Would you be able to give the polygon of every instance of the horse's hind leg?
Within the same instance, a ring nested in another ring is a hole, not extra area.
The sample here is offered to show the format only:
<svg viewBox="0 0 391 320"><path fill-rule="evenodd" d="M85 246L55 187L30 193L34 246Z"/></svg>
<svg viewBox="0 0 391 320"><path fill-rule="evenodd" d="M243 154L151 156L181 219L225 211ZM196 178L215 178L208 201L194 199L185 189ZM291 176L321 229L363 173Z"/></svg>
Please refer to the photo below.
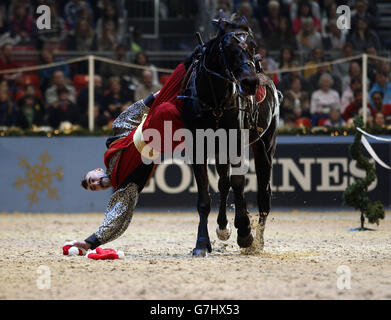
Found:
<svg viewBox="0 0 391 320"><path fill-rule="evenodd" d="M247 214L246 202L244 197L245 175L231 175L230 183L233 190L235 202L235 226L237 229L237 242L241 248L245 248L250 247L253 241L253 237L251 233L250 220Z"/></svg>
<svg viewBox="0 0 391 320"><path fill-rule="evenodd" d="M226 212L227 200L230 188L229 174L228 169L229 171L229 164L221 164L217 161L216 165L216 169L219 176L218 188L220 195L220 200L219 211L217 219L218 227L217 225L216 231L217 235L220 240L224 241L228 240L231 234L231 229L228 223Z"/></svg>
<svg viewBox="0 0 391 320"><path fill-rule="evenodd" d="M196 246L193 250L193 256L199 256L203 257L207 255L207 252L211 252L212 250L209 237L207 223L208 225L208 218L210 211L210 203L211 201L209 193L209 188L207 170L207 165L205 161L205 164L193 164L193 168L194 174L196 180L198 191L198 196L197 207L199 215L199 224L198 229Z"/></svg>
<svg viewBox="0 0 391 320"><path fill-rule="evenodd" d="M266 221L271 208L271 188L270 184L272 171L272 161L276 147L276 129L275 121L273 121L271 126L262 138L252 145L255 166L257 178L258 189L257 196L257 200L259 211L259 219L256 234L256 239L257 245L261 251L264 245L264 233Z"/></svg>

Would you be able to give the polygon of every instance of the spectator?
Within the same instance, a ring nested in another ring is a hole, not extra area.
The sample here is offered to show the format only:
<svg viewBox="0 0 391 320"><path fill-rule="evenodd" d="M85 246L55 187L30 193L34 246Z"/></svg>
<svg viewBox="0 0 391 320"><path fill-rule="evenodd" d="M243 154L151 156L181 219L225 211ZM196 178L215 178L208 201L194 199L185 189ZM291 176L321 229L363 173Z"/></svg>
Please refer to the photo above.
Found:
<svg viewBox="0 0 391 320"><path fill-rule="evenodd" d="M312 51L311 56L311 60L308 61L305 65L305 67L307 67L319 64L324 62L325 61L324 56L324 52L322 48L320 47L315 47ZM307 80L311 76L317 72L317 68L315 67L311 68L306 68L304 71L304 76ZM329 72L331 69L330 67Z"/></svg>
<svg viewBox="0 0 391 320"><path fill-rule="evenodd" d="M34 98L34 104L43 105L41 99L42 98L41 91L32 84L26 84L23 90L18 89L20 90L18 92L20 95L20 97L16 97L16 103L18 103L18 106L22 105L26 102L24 102L26 96L33 96Z"/></svg>
<svg viewBox="0 0 391 320"><path fill-rule="evenodd" d="M282 124L279 129L282 130L289 130L297 128L296 121L296 119L294 115L292 114L286 114L284 118L283 119Z"/></svg>
<svg viewBox="0 0 391 320"><path fill-rule="evenodd" d="M231 0L217 0L216 7L216 13L218 13L220 9L222 10L224 14L228 17L233 13L233 1Z"/></svg>
<svg viewBox="0 0 391 320"><path fill-rule="evenodd" d="M108 125L109 119L106 115L101 112L101 107L100 109L99 105L94 105L94 127L102 127ZM88 112L86 112L82 114L80 123L82 127L87 128L89 127L89 119Z"/></svg>
<svg viewBox="0 0 391 320"><path fill-rule="evenodd" d="M279 27L274 37L269 37L266 42L267 46L269 50L273 50L275 51L280 50L282 44L289 46L294 49L298 49L297 48L296 38L292 30L290 21L285 16L281 16L280 19L279 23Z"/></svg>
<svg viewBox="0 0 391 320"><path fill-rule="evenodd" d="M94 79L94 103L99 106L101 106L103 102L104 93L102 81L102 77L99 75L95 74ZM88 86L82 89L81 89L79 94L77 98L77 104L79 108L81 114L88 114L89 98L89 90Z"/></svg>
<svg viewBox="0 0 391 320"><path fill-rule="evenodd" d="M343 91L341 101L341 112L343 113L346 108L354 99L354 91L358 89L362 89L362 80L361 78L353 77L350 81L350 86Z"/></svg>
<svg viewBox="0 0 391 320"><path fill-rule="evenodd" d="M149 60L147 56L144 52L138 52L135 57L134 63L138 65L146 67L148 66L153 75L153 82L154 86L159 84L159 80L157 71L155 66L149 62ZM144 69L134 69L133 74L133 82L136 86L142 82L142 74Z"/></svg>
<svg viewBox="0 0 391 320"><path fill-rule="evenodd" d="M349 88L351 81L351 79L356 78L360 78L362 79L361 67L360 64L354 61L352 62L350 62L349 70L348 74L343 77L342 80L342 91L344 91Z"/></svg>
<svg viewBox="0 0 391 320"><path fill-rule="evenodd" d="M290 15L292 22L297 16L298 11L299 13L298 4L301 1L293 0L288 0L285 2L290 2ZM304 0L310 4L311 8L312 15L318 19L320 19L321 15L320 14L320 8L318 2L317 4L317 0L316 1L312 0Z"/></svg>
<svg viewBox="0 0 391 320"><path fill-rule="evenodd" d="M334 76L342 79L349 71L350 64L351 60L346 62L338 63L339 64L334 64L333 67L332 73ZM340 58L351 58L353 55L353 46L350 42L346 42L342 49L342 53L343 53L342 57L337 57Z"/></svg>
<svg viewBox="0 0 391 320"><path fill-rule="evenodd" d="M57 70L53 72L52 86L51 86L46 90L45 95L46 104L49 105L54 105L61 99L58 95L59 90L64 88L67 89L67 97L70 101L74 103L76 100L76 91L74 87L70 85L66 84L66 77L65 79L64 74L61 70Z"/></svg>
<svg viewBox="0 0 391 320"><path fill-rule="evenodd" d="M12 52L13 46L10 44L4 44L1 51L0 60L0 70L10 69L14 69L18 67L16 63L13 58ZM8 85L12 87L16 87L16 82L21 78L22 74L19 72L15 73L13 73L0 75L0 78L5 79L8 81Z"/></svg>
<svg viewBox="0 0 391 320"><path fill-rule="evenodd" d="M49 107L47 111L47 124L54 128L58 128L62 122L69 122L72 124L78 124L80 118L80 114L78 109L74 102L70 100L68 89L66 87L62 87L57 89L58 100L53 102Z"/></svg>
<svg viewBox="0 0 391 320"><path fill-rule="evenodd" d="M121 89L120 80L117 76L110 79L110 89L108 93L103 97L102 108L103 114L110 120L108 121L113 121L121 112L123 107L129 106L133 101L129 93Z"/></svg>
<svg viewBox="0 0 391 320"><path fill-rule="evenodd" d="M367 62L367 75L370 82L370 86L372 86L376 81L376 71L378 68L378 60L375 59L369 56ZM368 55L377 56L377 51L375 47L371 46L369 46L368 48L367 46L366 52Z"/></svg>
<svg viewBox="0 0 391 320"><path fill-rule="evenodd" d="M328 72L329 68L328 66L319 66L316 73L311 76L308 81L309 83L310 93L312 94L318 88L317 86L322 75L327 74L331 77L333 81L332 88L333 89L338 92L339 96L342 92L341 87L342 87L340 79L332 75Z"/></svg>
<svg viewBox="0 0 391 320"><path fill-rule="evenodd" d="M30 94L26 94L24 98L20 100L18 107L16 111L16 125L24 129L30 129L34 126L42 126L44 119L44 107L39 103L34 95Z"/></svg>
<svg viewBox="0 0 391 320"><path fill-rule="evenodd" d="M333 107L335 106L331 107L329 114L329 118L327 119L323 125L323 126L328 127L337 128L345 126L346 124L341 115L341 109L340 111L339 107Z"/></svg>
<svg viewBox="0 0 391 320"><path fill-rule="evenodd" d="M278 69L282 69L289 68L292 62L295 60L294 53L293 49L290 47L283 47L280 51L280 55L279 60ZM280 77L282 77L287 73L281 73Z"/></svg>
<svg viewBox="0 0 391 320"><path fill-rule="evenodd" d="M298 5L298 13L294 19L293 22L293 26L292 24L294 34L297 35L301 31L303 24L303 20L312 19L313 23L313 25L318 32L322 31L321 30L321 27L319 19L313 15L312 10L311 4L309 2L305 1L301 1Z"/></svg>
<svg viewBox="0 0 391 320"><path fill-rule="evenodd" d="M36 30L35 28L34 21L32 15L27 12L27 7L23 4L15 4L13 12L9 20L9 29L12 39L17 37L21 40L18 41L19 44L31 44L35 43Z"/></svg>
<svg viewBox="0 0 391 320"><path fill-rule="evenodd" d="M383 104L391 104L391 85L389 81L388 80L388 73L384 71L385 70L379 68L376 73L376 82L372 87L369 93L369 96L372 97L372 93L376 91L378 92L382 92L383 96ZM373 104L373 102L371 99L370 103Z"/></svg>
<svg viewBox="0 0 391 320"><path fill-rule="evenodd" d="M114 24L114 28L116 35L117 42L119 43L123 42L125 34L125 28L124 19L120 17L116 6L112 3L108 2L109 3L105 3L103 10L103 16L98 19L96 27L96 31L99 39L103 34L104 32L104 27L107 22L110 21Z"/></svg>
<svg viewBox="0 0 391 320"><path fill-rule="evenodd" d="M68 40L68 50L77 51L92 51L97 49L97 38L95 33L93 29L89 24L87 20L83 19L78 21L73 31Z"/></svg>
<svg viewBox="0 0 391 320"><path fill-rule="evenodd" d="M322 47L322 41L320 33L316 30L313 20L314 19L308 18L303 18L302 21L302 27L300 31L297 35L297 38L298 48L300 51L309 52L312 50L316 47Z"/></svg>
<svg viewBox="0 0 391 320"><path fill-rule="evenodd" d="M58 66L41 69L38 72L40 81L41 89L44 93L46 91L50 84L50 80L52 79L54 71L58 70L62 71L65 77L69 78L70 74L70 69L68 64ZM40 64L50 64L56 62L64 61L64 59L62 58L58 58L54 59L53 54L53 53L49 48L45 47L41 50L40 54L39 59Z"/></svg>
<svg viewBox="0 0 391 320"><path fill-rule="evenodd" d="M353 32L349 38L349 40L353 45L354 49L360 51L364 51L369 46L374 46L378 52L381 48L380 41L376 33L368 27L368 22L362 18L358 18L356 27Z"/></svg>
<svg viewBox="0 0 391 320"><path fill-rule="evenodd" d="M309 113L310 105L309 97L308 92L302 91L301 79L297 77L292 79L291 86L290 90L284 92L284 97L282 106L281 111L281 115L284 119L286 114L293 114L297 120L297 118L305 117L310 118L310 111Z"/></svg>
<svg viewBox="0 0 391 320"><path fill-rule="evenodd" d="M41 29L38 33L38 38L40 47L48 46L60 48L64 44L67 34L67 32L64 19L58 14L56 4L54 3L49 4L50 10L50 14L51 16L50 21L51 25L50 26L50 30L46 31Z"/></svg>
<svg viewBox="0 0 391 320"><path fill-rule="evenodd" d="M352 12L351 22L351 26L353 30L356 29L359 19L363 19L363 20L367 21L369 28L374 29L376 29L377 25L377 17L373 16L368 10L368 4L366 0L356 0L355 3L355 8Z"/></svg>
<svg viewBox="0 0 391 320"><path fill-rule="evenodd" d="M377 111L374 117L374 124L373 122L374 127L383 128L386 126L385 116L381 111Z"/></svg>
<svg viewBox="0 0 391 320"><path fill-rule="evenodd" d="M8 90L1 89L0 92L0 126L10 126L14 125L15 121L15 107L9 96Z"/></svg>
<svg viewBox="0 0 391 320"><path fill-rule="evenodd" d="M343 30L339 29L337 26L337 20L334 20L334 19L329 21L328 26L328 33L324 38L323 42L326 49L341 50L345 44L346 40L346 37L347 33Z"/></svg>
<svg viewBox="0 0 391 320"><path fill-rule="evenodd" d="M280 21L280 6L279 2L275 0L272 0L268 2L267 10L268 14L261 21L261 28L262 34L264 39L268 40L271 39L277 35L279 27Z"/></svg>
<svg viewBox="0 0 391 320"><path fill-rule="evenodd" d="M65 17L69 27L69 29L74 29L80 17L81 11L86 10L91 18L92 16L93 18L93 12L90 5L88 1L78 0L70 0L65 6L64 11L65 9ZM92 23L93 19L92 19L87 23Z"/></svg>
<svg viewBox="0 0 391 320"><path fill-rule="evenodd" d="M270 76L273 80L276 85L280 80L277 73L272 73L277 70L278 70L278 63L270 56L268 51L266 47L262 44L260 44L257 49L257 53L261 55L263 59L262 60L262 66L264 70L266 73L270 73Z"/></svg>
<svg viewBox="0 0 391 320"><path fill-rule="evenodd" d="M239 16L243 16L247 19L250 29L252 30L254 34L254 39L258 44L261 39L261 32L260 27L258 22L253 16L253 10L251 4L247 2L241 2L238 8L238 12Z"/></svg>
<svg viewBox="0 0 391 320"><path fill-rule="evenodd" d="M110 20L105 22L103 26L103 30L102 34L98 37L98 50L101 51L112 51L114 47L115 49L117 46L118 42L117 33L115 29L115 25L113 21Z"/></svg>
<svg viewBox="0 0 391 320"><path fill-rule="evenodd" d="M371 95L371 102L372 100L371 106L376 112L380 111L384 112L383 97L383 93L380 91L374 91Z"/></svg>
<svg viewBox="0 0 391 320"><path fill-rule="evenodd" d="M311 97L311 104L310 111L312 116L311 119L313 126L316 126L320 118L328 118L328 114L331 107L340 107L340 98L338 92L335 90L331 89L334 81L330 74L325 73L320 76L319 83L319 89L314 92Z"/></svg>
<svg viewBox="0 0 391 320"><path fill-rule="evenodd" d="M362 106L362 89L358 89L354 91L354 100L348 105L343 113L343 117L346 123L347 121L348 123L349 119L352 119L361 112ZM373 116L375 115L375 111L371 106L369 103L367 109Z"/></svg>
<svg viewBox="0 0 391 320"><path fill-rule="evenodd" d="M144 70L142 76L143 76L142 81L142 83L137 86L135 92L135 101L137 101L146 97L151 93L155 93L161 89L161 85L154 85L153 82L153 76L152 72L148 70Z"/></svg>
<svg viewBox="0 0 391 320"><path fill-rule="evenodd" d="M337 11L337 6L335 2L334 1L330 1L330 2L325 8L325 14L323 18L321 20L321 33L322 37L326 37L329 36L330 32L329 25L330 21L339 19L338 18Z"/></svg>
<svg viewBox="0 0 391 320"><path fill-rule="evenodd" d="M108 86L108 79L114 76L118 76L121 81L121 88L130 88L133 92L135 88L132 81L131 73L129 68L124 66L108 63L101 63L100 73L105 80L104 83L107 88ZM115 56L111 59L121 62L126 62L126 49L124 45L120 44L115 48Z"/></svg>
<svg viewBox="0 0 391 320"><path fill-rule="evenodd" d="M291 85L291 83L295 77L300 78L303 91L308 91L310 90L310 86L307 80L301 75L300 71L291 71L293 72L286 73L283 75L281 80L278 84L278 87L280 91L284 92L290 89ZM289 67L291 68L295 68L299 67L299 65L296 61L292 61Z"/></svg>
<svg viewBox="0 0 391 320"><path fill-rule="evenodd" d="M373 92L371 96L373 103L371 106L372 106L372 110L373 109L377 112L381 111L385 116L385 119L387 124L391 124L391 104L387 104L383 105L383 93L379 91L380 92L375 92L377 91Z"/></svg>

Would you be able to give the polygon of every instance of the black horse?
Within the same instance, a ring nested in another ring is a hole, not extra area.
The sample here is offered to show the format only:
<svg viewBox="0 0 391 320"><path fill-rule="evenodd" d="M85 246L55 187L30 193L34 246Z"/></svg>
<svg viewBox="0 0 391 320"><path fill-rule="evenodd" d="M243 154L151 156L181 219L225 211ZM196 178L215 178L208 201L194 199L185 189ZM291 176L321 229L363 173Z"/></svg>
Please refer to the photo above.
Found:
<svg viewBox="0 0 391 320"><path fill-rule="evenodd" d="M195 138L197 129L226 130L235 129L239 132L249 128L249 142L253 150L258 186L259 226L256 239L263 247L263 232L267 216L271 206L271 190L270 186L272 162L276 146L276 132L278 123L280 96L272 81L266 77L254 56L255 44L252 33L245 18L234 17L231 21L220 15L220 19L212 21L219 29L217 35L205 44L200 45L193 55L193 62L185 78L183 88L183 125L192 132ZM244 195L245 177L244 173L230 175L229 170L243 168L243 161L233 163L227 154L222 153L221 146L225 144L225 153L232 147L228 141L218 145L215 150L216 166L219 177L218 187L220 194L217 234L221 240L227 240L231 233L226 214L227 198L231 187L234 193L235 213L234 225L237 229L237 243L242 248L249 248L254 241ZM198 198L197 207L200 217L196 246L193 251L193 256L205 256L212 250L207 226L211 203L207 170L207 157L206 153L201 164L196 158L199 154L195 140L193 138L193 168L198 190ZM256 101L256 94L261 85L267 91L263 100ZM242 150L243 142L239 133L235 142L237 150ZM228 161L220 161L223 155ZM207 148L205 140L203 151Z"/></svg>

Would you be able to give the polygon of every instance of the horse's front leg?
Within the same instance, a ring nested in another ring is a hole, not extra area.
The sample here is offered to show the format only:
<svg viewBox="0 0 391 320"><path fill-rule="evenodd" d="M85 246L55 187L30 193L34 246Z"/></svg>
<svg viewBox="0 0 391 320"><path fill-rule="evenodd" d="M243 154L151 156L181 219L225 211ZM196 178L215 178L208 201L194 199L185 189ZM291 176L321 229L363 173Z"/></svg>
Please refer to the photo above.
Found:
<svg viewBox="0 0 391 320"><path fill-rule="evenodd" d="M231 229L228 222L226 213L227 201L228 196L230 188L229 174L228 169L229 171L229 163L225 164L220 164L217 158L216 169L219 176L218 189L220 194L220 198L219 211L217 219L218 227L217 225L216 231L217 235L220 240L224 241L228 240L231 234Z"/></svg>
<svg viewBox="0 0 391 320"><path fill-rule="evenodd" d="M198 196L197 207L199 215L199 222L196 246L193 250L193 256L198 256L205 257L207 253L212 251L208 231L208 217L210 212L211 202L209 191L209 187L207 169L207 165L206 160L204 164L193 164L193 168L194 174L196 180L198 191Z"/></svg>
<svg viewBox="0 0 391 320"><path fill-rule="evenodd" d="M237 241L238 245L242 248L246 248L252 245L253 239L251 232L250 220L248 216L247 211L246 203L244 195L245 179L245 175L231 175L230 182L234 194L235 210L235 218L234 223L237 230Z"/></svg>

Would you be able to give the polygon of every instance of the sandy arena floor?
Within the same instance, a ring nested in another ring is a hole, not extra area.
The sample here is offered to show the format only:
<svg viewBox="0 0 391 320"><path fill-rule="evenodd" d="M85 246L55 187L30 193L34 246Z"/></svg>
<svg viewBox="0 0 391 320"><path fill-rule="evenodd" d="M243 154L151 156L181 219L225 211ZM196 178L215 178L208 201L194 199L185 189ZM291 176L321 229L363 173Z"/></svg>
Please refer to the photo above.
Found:
<svg viewBox="0 0 391 320"><path fill-rule="evenodd" d="M214 252L206 258L192 258L190 253L195 243L198 218L197 213L147 213L137 212L124 235L115 241L104 246L125 251L125 260L96 261L82 257L69 257L61 255L61 247L66 240L83 239L95 231L103 218L103 214L0 214L0 299L391 299L391 222L387 216L378 227L369 225L377 231L349 232L349 228L358 227L360 214L344 212L304 213L294 212L274 212L269 217L265 233L265 249L263 255L253 256L242 255L236 243L236 229L226 244L218 240L215 231L216 213L211 214L209 228ZM341 274L337 273L337 267L346 265L351 270L351 289L338 289L337 281ZM50 272L50 289L38 289L40 265ZM231 224L233 220L233 214L229 213Z"/></svg>

